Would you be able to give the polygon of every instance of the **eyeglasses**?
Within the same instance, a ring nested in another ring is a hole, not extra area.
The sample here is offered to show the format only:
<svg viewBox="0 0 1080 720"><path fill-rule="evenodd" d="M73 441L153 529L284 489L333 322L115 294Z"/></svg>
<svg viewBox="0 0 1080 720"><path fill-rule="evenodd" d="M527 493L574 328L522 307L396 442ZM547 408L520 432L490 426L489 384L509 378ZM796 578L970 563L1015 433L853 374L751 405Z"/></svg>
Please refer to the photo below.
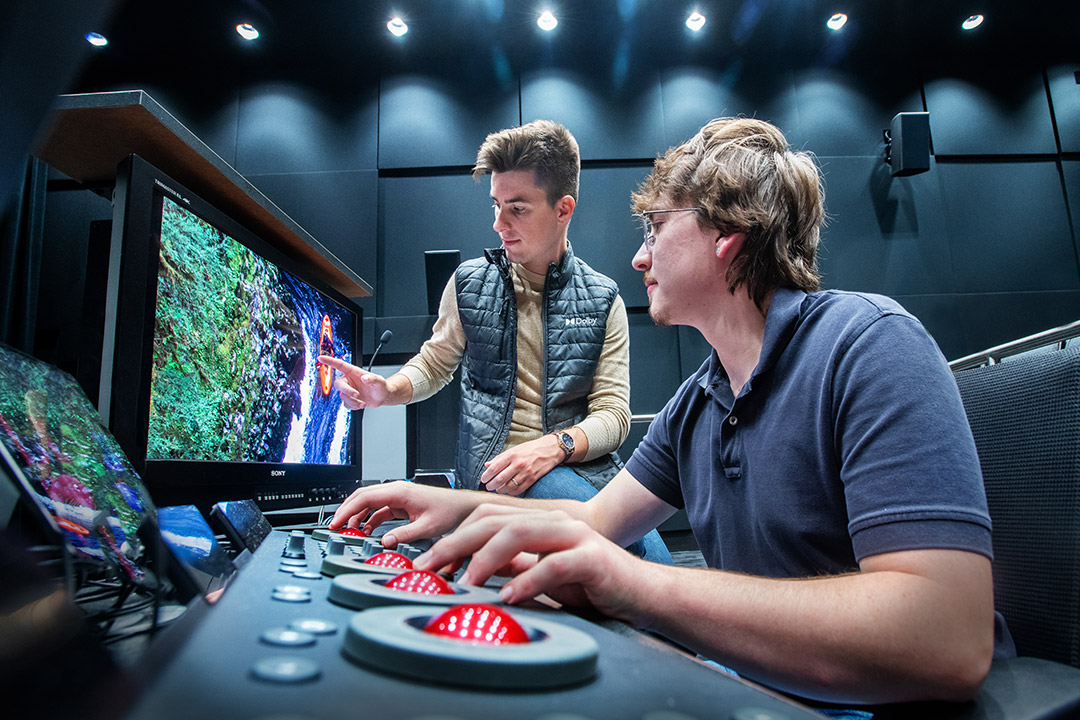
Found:
<svg viewBox="0 0 1080 720"><path fill-rule="evenodd" d="M700 208L693 207L689 208L665 209L645 211L641 213L643 217L644 244L647 250L651 253L656 241L655 228L650 216L655 214L681 212L697 212Z"/></svg>

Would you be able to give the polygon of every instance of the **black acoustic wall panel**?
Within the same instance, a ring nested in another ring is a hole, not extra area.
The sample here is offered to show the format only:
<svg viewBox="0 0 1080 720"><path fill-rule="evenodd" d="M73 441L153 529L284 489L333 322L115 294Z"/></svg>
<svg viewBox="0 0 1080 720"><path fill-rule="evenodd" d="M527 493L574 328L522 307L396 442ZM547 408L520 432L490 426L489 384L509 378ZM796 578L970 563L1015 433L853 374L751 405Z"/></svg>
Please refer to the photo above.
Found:
<svg viewBox="0 0 1080 720"><path fill-rule="evenodd" d="M882 157L871 155L856 157L817 157L824 175L826 207L829 219L823 231L819 255L819 266L824 287L882 293L888 295L944 292L952 283L950 236L946 233L938 179L934 171L910 177L893 177Z"/></svg>
<svg viewBox="0 0 1080 720"><path fill-rule="evenodd" d="M608 77L562 70L526 72L522 75L521 112L523 122L539 119L549 119L565 125L578 139L583 160L601 159L610 160L652 158L665 149L663 118L659 78L654 72L613 83Z"/></svg>
<svg viewBox="0 0 1080 720"><path fill-rule="evenodd" d="M279 173L374 169L376 165L376 121L378 114L377 89L369 86L360 92L291 83L276 83L245 87L240 96L236 169L244 175Z"/></svg>
<svg viewBox="0 0 1080 720"><path fill-rule="evenodd" d="M769 73L764 77L749 78L747 63L736 60L723 67L686 66L667 70L663 73L661 82L664 128L663 150L681 144L694 135L705 124L714 118L741 115L771 116L782 122L790 115L771 107L768 98L777 96L771 91L790 83L790 73L786 71Z"/></svg>
<svg viewBox="0 0 1080 720"><path fill-rule="evenodd" d="M925 86L926 108L929 112L934 155L954 155L1051 154L1057 151L1042 71L1031 71L1021 75L1014 73L1003 74L987 71L979 76L977 82L957 77L946 77L927 82Z"/></svg>
<svg viewBox="0 0 1080 720"><path fill-rule="evenodd" d="M678 387L680 378L678 334L675 327L657 327L646 313L630 313L628 317L630 333L630 378L631 390L630 401L632 414L656 413L663 407Z"/></svg>
<svg viewBox="0 0 1080 720"><path fill-rule="evenodd" d="M873 73L868 73L862 68L848 72L833 69L811 68L792 72L791 82L793 102L790 126L779 123L793 147L820 155L839 156L884 155L883 130L889 128L891 119L899 112L924 110L919 85L909 63L875 69Z"/></svg>
<svg viewBox="0 0 1080 720"><path fill-rule="evenodd" d="M954 359L1046 330L1080 320L1080 290L1047 290L1009 293L989 293L950 296L956 315L956 324L946 329L950 336L956 338L960 351L947 357Z"/></svg>
<svg viewBox="0 0 1080 720"><path fill-rule="evenodd" d="M385 78L381 84L378 122L379 138L379 167L384 169L399 168L459 166L473 167L479 147L489 133L521 124L516 84L504 86L494 83L485 83L482 78L470 78L468 82L443 80L433 75L403 75Z"/></svg>
<svg viewBox="0 0 1080 720"><path fill-rule="evenodd" d="M500 245L498 235L494 232L489 182L486 178L476 181L464 171L460 174L417 177L380 177L380 205L382 216L382 237L379 253L380 260L376 286L380 316L427 316L426 293L418 290L426 287L424 251L428 249L459 248L463 260L482 256L484 249Z"/></svg>
<svg viewBox="0 0 1080 720"><path fill-rule="evenodd" d="M648 305L641 273L633 269L632 260L643 239L641 225L630 210L631 194L651 169L651 164L642 163L634 166L605 168L601 167L585 168L581 174L579 201L568 233L576 254L594 268L615 280L628 307L643 307Z"/></svg>
<svg viewBox="0 0 1080 720"><path fill-rule="evenodd" d="M938 159L936 169L941 185L947 233L951 247L954 281L950 290L958 293L1063 290L1080 288L1076 254L1071 238L1057 163L1052 160L948 163Z"/></svg>
<svg viewBox="0 0 1080 720"><path fill-rule="evenodd" d="M712 348L701 333L693 327L682 326L677 329L680 357L679 382L696 372L702 364L712 353Z"/></svg>
<svg viewBox="0 0 1080 720"><path fill-rule="evenodd" d="M1070 214L1073 244L1078 248L1078 255L1080 255L1080 159L1068 159L1061 162L1063 176Z"/></svg>
<svg viewBox="0 0 1080 720"><path fill-rule="evenodd" d="M1080 153L1080 62L1073 64L1056 66L1047 72L1050 95L1062 153Z"/></svg>
<svg viewBox="0 0 1080 720"><path fill-rule="evenodd" d="M377 216L378 184L377 171L372 170L334 171L248 176L249 180L275 204L362 278L372 283L377 275ZM363 298L358 301L368 318L374 317L376 307L374 298Z"/></svg>

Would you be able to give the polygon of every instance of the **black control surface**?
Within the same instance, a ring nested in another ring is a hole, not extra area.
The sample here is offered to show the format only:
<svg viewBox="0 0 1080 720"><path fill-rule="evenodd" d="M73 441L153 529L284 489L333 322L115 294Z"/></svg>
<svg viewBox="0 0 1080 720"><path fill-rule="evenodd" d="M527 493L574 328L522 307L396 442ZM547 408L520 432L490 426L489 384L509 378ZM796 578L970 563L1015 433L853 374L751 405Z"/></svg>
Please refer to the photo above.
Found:
<svg viewBox="0 0 1080 720"><path fill-rule="evenodd" d="M614 632L571 614L555 610L510 608L520 619L559 624L582 631L595 640L598 650L597 672L591 680L559 689L521 690L473 689L443 682L411 679L349 659L342 646L355 611L328 601L327 595L333 579L319 573L325 545L307 536L302 544L304 565L296 565L301 542L278 530L269 535L217 602L203 613L189 637L129 714L129 720L212 719L243 720L363 717L393 720L496 718L527 720L557 715L563 719L678 720L729 718L820 720L820 715L686 657L649 637Z"/></svg>

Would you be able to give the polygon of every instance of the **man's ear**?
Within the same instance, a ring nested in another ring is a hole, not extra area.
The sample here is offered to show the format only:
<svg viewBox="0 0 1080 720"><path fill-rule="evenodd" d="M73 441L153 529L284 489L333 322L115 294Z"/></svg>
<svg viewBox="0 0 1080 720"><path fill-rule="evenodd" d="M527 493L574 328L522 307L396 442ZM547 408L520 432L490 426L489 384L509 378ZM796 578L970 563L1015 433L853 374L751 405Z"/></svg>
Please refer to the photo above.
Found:
<svg viewBox="0 0 1080 720"><path fill-rule="evenodd" d="M730 262L738 253L742 247L746 237L746 233L742 232L738 232L723 236L719 236L716 240L716 253L718 258L725 259Z"/></svg>
<svg viewBox="0 0 1080 720"><path fill-rule="evenodd" d="M555 208L559 221L568 223L573 215L576 205L574 198L569 195L565 195L555 202Z"/></svg>

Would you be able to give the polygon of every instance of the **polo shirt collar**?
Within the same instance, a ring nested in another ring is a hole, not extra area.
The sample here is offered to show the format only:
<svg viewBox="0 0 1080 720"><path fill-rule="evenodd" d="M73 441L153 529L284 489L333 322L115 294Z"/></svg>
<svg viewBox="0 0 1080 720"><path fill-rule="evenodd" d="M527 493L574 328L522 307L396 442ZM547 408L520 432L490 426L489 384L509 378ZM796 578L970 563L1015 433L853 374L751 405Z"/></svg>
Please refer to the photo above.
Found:
<svg viewBox="0 0 1080 720"><path fill-rule="evenodd" d="M782 287L775 290L767 314L762 348L759 361L742 391L746 393L751 389L755 378L771 370L782 355L795 331L801 312L801 306L807 295L804 291L793 288ZM727 375L719 360L716 350L714 348L710 354L708 369L704 376L700 378L699 384L707 394L714 394L717 386L730 392Z"/></svg>

